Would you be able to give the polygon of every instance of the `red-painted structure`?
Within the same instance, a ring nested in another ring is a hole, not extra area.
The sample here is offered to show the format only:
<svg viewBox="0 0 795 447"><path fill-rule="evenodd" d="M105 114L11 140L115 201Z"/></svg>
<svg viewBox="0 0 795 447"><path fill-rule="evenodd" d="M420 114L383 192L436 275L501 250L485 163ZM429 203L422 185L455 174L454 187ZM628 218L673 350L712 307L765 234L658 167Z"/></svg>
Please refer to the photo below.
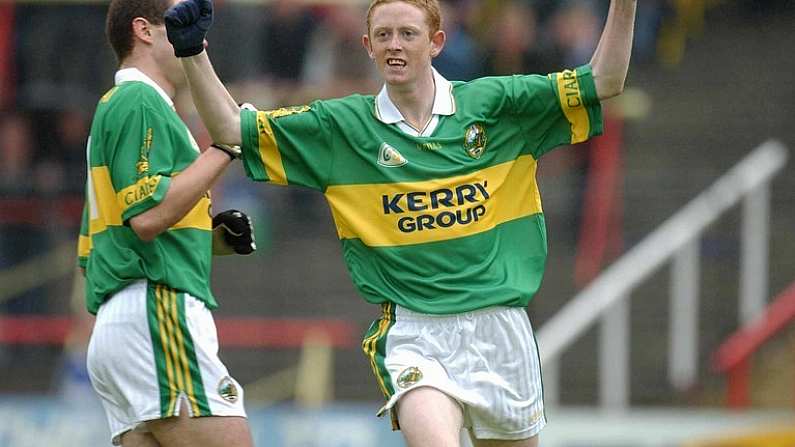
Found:
<svg viewBox="0 0 795 447"><path fill-rule="evenodd" d="M751 401L750 392L751 357L762 346L795 320L795 281L790 286L777 296L767 308L764 314L758 318L751 324L741 328L727 339L716 351L713 356L713 368L718 372L727 374L728 385L727 396L727 405L731 408L740 409L748 407Z"/></svg>

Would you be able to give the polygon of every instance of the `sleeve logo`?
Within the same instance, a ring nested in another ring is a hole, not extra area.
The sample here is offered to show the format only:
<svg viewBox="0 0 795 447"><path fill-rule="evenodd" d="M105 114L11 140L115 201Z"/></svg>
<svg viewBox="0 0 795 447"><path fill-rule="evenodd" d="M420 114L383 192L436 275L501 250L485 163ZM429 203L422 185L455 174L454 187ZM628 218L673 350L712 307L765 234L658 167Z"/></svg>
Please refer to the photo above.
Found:
<svg viewBox="0 0 795 447"><path fill-rule="evenodd" d="M161 177L160 175L149 177L144 177L138 180L135 184L123 189L123 190L118 193L118 197L123 205L125 210L131 206L143 201L152 196L156 191L160 181Z"/></svg>
<svg viewBox="0 0 795 447"><path fill-rule="evenodd" d="M295 114L303 113L311 110L311 107L307 105L301 106L295 106L282 108L265 112L266 115L272 119L278 118Z"/></svg>
<svg viewBox="0 0 795 447"><path fill-rule="evenodd" d="M149 168L149 160L148 156L152 146L153 138L153 130L151 127L147 129L144 140L140 148L139 155L139 159L136 165L136 170L139 177L143 175L148 172Z"/></svg>

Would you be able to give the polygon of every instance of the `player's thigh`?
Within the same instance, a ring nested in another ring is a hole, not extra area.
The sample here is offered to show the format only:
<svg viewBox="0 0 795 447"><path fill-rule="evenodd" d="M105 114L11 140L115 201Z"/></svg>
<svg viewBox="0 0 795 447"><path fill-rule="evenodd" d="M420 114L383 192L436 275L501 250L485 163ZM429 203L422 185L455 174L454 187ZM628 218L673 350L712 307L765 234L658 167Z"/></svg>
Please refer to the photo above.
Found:
<svg viewBox="0 0 795 447"><path fill-rule="evenodd" d="M397 403L397 411L400 427L409 447L458 447L463 420L462 407L453 399L439 390L429 387L420 387L406 393Z"/></svg>
<svg viewBox="0 0 795 447"><path fill-rule="evenodd" d="M180 416L146 422L147 426L161 447L253 447L253 442L251 437L247 419L243 417L233 416L223 416L189 417L187 410L183 407Z"/></svg>
<svg viewBox="0 0 795 447"><path fill-rule="evenodd" d="M539 445L538 440L538 434L528 439L518 440L501 440L479 439L472 439L473 446L476 447L536 447Z"/></svg>
<svg viewBox="0 0 795 447"><path fill-rule="evenodd" d="M131 430L121 435L120 441L122 447L162 447L150 432L144 432L137 430Z"/></svg>

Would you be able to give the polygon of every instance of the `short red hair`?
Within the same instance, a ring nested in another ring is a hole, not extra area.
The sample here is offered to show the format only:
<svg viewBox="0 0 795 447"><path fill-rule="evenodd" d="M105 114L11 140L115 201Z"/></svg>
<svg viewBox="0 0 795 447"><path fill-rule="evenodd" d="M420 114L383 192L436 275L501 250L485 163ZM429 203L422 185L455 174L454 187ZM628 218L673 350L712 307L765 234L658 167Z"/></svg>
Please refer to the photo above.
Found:
<svg viewBox="0 0 795 447"><path fill-rule="evenodd" d="M371 24L371 20L374 9L381 5L400 1L417 7L426 13L426 20L429 27L431 36L441 29L441 14L440 5L438 0L373 0L370 5L367 12L367 30L369 35Z"/></svg>

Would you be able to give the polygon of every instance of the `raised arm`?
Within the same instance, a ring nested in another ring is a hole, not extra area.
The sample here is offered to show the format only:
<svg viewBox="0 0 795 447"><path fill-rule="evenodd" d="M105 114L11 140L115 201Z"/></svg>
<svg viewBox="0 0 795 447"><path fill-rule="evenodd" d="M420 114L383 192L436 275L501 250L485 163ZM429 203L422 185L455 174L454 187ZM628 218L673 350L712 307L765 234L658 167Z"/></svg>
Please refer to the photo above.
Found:
<svg viewBox="0 0 795 447"><path fill-rule="evenodd" d="M188 80L194 103L214 143L237 145L241 144L240 123L240 109L218 77L214 70L205 50L205 36L212 23L213 17L213 7L212 0L183 0L171 7L164 15L168 38L174 48L175 55L180 58Z"/></svg>
<svg viewBox="0 0 795 447"><path fill-rule="evenodd" d="M215 73L206 51L203 51L197 55L181 59L189 84L192 97L198 111L214 142L232 145L240 145L242 141L240 127L240 108Z"/></svg>
<svg viewBox="0 0 795 447"><path fill-rule="evenodd" d="M623 90L628 70L632 47L637 0L611 0L608 16L599 42L590 62L598 96L600 100L606 99L620 94Z"/></svg>

